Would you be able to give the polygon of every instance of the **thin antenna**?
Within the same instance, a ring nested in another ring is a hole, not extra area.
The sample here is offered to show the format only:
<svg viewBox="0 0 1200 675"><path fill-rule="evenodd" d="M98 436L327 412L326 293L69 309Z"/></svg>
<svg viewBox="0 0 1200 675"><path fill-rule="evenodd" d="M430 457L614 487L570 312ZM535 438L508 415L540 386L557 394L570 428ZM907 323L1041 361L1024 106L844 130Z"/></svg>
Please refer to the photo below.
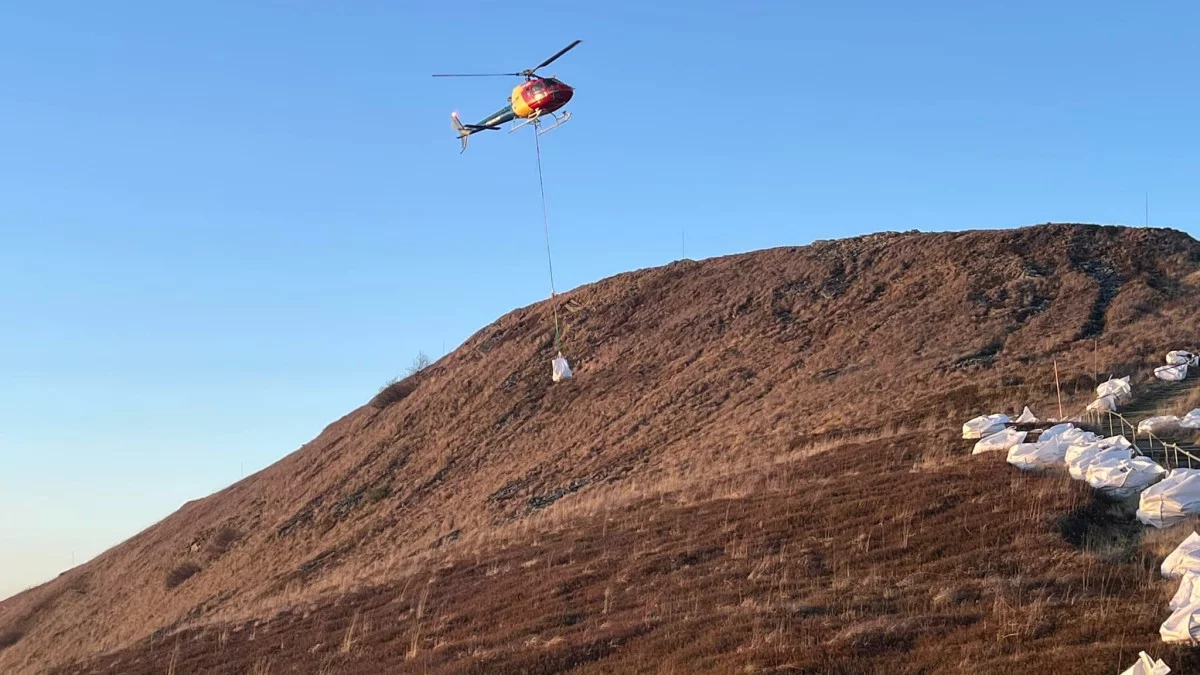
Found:
<svg viewBox="0 0 1200 675"><path fill-rule="evenodd" d="M681 230L681 253L682 259L686 260L686 238L685 231Z"/></svg>
<svg viewBox="0 0 1200 675"><path fill-rule="evenodd" d="M1148 206L1148 191L1145 196L1145 227L1149 227Z"/></svg>

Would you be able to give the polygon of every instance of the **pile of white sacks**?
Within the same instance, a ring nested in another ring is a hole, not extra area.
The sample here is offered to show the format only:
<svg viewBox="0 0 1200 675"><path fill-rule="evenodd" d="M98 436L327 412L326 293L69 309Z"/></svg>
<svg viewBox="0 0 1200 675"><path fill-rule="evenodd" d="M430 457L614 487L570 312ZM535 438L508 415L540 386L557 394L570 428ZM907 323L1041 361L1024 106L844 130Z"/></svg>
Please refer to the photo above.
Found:
<svg viewBox="0 0 1200 675"><path fill-rule="evenodd" d="M1124 436L1105 437L1064 422L1043 429L1032 442L1026 442L1030 432L1013 429L1012 424L1036 424L1038 420L1027 407L1016 421L1003 414L978 416L963 425L963 439L978 439L972 454L1006 451L1008 462L1024 470L1066 469L1073 478L1086 481L1091 487L1117 500L1139 496L1138 521L1158 529L1173 526L1200 512L1200 469L1180 468L1169 471L1141 454ZM1162 642L1200 645L1200 535L1193 531L1161 564L1162 577L1179 580L1180 586L1169 604L1171 615L1159 628ZM1097 387L1097 398L1087 409L1115 411L1131 397L1130 377L1111 379ZM1164 433L1178 428L1200 430L1200 407L1181 418L1174 416L1153 417L1140 422L1137 433ZM1200 356L1182 350L1167 353L1167 365L1154 370L1159 380L1176 381L1185 379L1188 368L1200 366ZM1141 651L1138 662L1121 675L1169 675L1171 668Z"/></svg>
<svg viewBox="0 0 1200 675"><path fill-rule="evenodd" d="M1006 415L990 415L974 418L963 425L963 438L978 438L972 453L1005 452L1008 462L1024 470L1066 469L1073 478L1084 481L1103 494L1118 500L1132 497L1161 481L1169 473L1154 461L1137 453L1130 441L1123 436L1102 437L1068 423L1055 424L1041 431L1033 442L1026 442L1029 432L1009 428Z"/></svg>
<svg viewBox="0 0 1200 675"><path fill-rule="evenodd" d="M1165 415L1150 417L1138 423L1138 434L1149 433L1160 436L1169 434L1181 429L1200 430L1200 409L1194 409L1181 418L1174 415Z"/></svg>
<svg viewBox="0 0 1200 675"><path fill-rule="evenodd" d="M1186 378L1189 367L1193 368L1200 364L1200 356L1187 351L1178 350L1169 352L1166 356L1166 365L1156 368L1154 372L1158 379L1166 381L1180 381Z"/></svg>
<svg viewBox="0 0 1200 675"><path fill-rule="evenodd" d="M1087 410L1092 411L1096 410L1117 411L1119 406L1127 402L1132 396L1130 377L1126 376L1122 378L1110 379L1096 387L1097 398L1087 406Z"/></svg>
<svg viewBox="0 0 1200 675"><path fill-rule="evenodd" d="M1160 637L1164 643L1200 644L1200 536L1194 530L1161 564L1161 574L1164 579L1179 579L1179 587L1169 604L1170 616L1160 625Z"/></svg>

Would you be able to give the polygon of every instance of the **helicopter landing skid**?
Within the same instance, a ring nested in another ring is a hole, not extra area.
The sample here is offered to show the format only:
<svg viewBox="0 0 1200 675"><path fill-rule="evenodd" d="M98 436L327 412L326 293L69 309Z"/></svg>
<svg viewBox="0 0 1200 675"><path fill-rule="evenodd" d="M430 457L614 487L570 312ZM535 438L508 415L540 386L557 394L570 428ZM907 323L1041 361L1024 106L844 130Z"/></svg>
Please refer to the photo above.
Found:
<svg viewBox="0 0 1200 675"><path fill-rule="evenodd" d="M554 119L554 123L542 129L542 122L541 115L536 115L519 123L509 130L509 134L528 125L534 125L537 135L542 135L559 127L566 123L571 117L570 111L564 111L561 117L553 113L548 113L550 117Z"/></svg>

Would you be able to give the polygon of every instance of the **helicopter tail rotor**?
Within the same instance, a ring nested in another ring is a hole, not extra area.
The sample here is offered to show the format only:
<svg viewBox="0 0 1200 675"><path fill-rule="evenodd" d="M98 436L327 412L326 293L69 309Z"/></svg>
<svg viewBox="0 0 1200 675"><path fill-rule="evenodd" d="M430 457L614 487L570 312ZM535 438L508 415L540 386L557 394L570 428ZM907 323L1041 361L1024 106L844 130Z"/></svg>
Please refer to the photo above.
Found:
<svg viewBox="0 0 1200 675"><path fill-rule="evenodd" d="M460 154L467 149L468 142L468 138L471 133L459 119L456 113L452 113L452 127L456 132L460 140L461 146Z"/></svg>

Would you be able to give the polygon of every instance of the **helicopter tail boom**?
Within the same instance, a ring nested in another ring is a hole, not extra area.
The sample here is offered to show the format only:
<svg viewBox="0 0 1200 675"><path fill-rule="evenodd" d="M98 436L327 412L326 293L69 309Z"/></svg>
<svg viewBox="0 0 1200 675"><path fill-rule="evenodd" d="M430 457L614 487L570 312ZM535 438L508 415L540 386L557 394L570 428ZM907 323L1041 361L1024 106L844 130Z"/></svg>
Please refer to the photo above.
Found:
<svg viewBox="0 0 1200 675"><path fill-rule="evenodd" d="M493 117L499 121L491 124L486 123L482 124L465 124L461 122L456 113L452 113L452 127L456 132L460 140L462 149L461 148L460 153L467 149L468 137L474 133L485 130L500 130L503 122L508 119L504 117ZM487 122L493 121L490 118Z"/></svg>

